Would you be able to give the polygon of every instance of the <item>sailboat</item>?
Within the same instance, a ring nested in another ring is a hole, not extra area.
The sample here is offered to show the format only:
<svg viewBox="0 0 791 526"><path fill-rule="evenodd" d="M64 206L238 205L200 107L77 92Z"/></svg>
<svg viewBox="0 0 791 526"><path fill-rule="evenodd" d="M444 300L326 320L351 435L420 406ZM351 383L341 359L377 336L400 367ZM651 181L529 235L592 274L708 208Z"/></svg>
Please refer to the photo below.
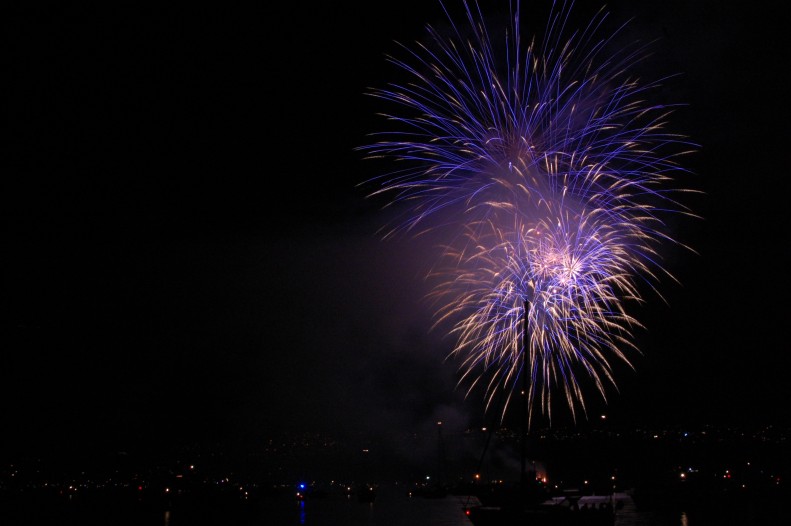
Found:
<svg viewBox="0 0 791 526"><path fill-rule="evenodd" d="M611 526L615 525L616 509L612 495L583 495L572 492L550 498L541 485L530 484L530 472L526 469L527 435L527 375L522 374L522 382L523 410L521 428L521 474L519 484L490 495L478 495L479 505L465 506L464 511L466 515L475 526L512 526L518 524L533 526ZM525 317L524 324L523 360L525 358L524 350L527 346L528 322ZM525 301L525 313L529 306ZM532 472L534 480L536 474ZM484 449L484 454L489 441ZM483 456L480 461L482 465Z"/></svg>
<svg viewBox="0 0 791 526"><path fill-rule="evenodd" d="M483 505L470 507L465 509L466 514L475 526L500 526L518 524L527 524L533 526L573 526L577 525L602 526L611 526L615 524L616 514L612 496L582 496L578 497L562 496L552 498L538 504L530 504L522 502L505 503L498 506L491 506Z"/></svg>
<svg viewBox="0 0 791 526"><path fill-rule="evenodd" d="M528 471L523 461L520 480L511 484L504 483L480 484L472 486L477 502L463 506L464 512L474 526L511 526L515 525L542 526L613 526L621 503L616 501L612 493L595 495L584 494L577 490L565 490L562 495L555 496L548 489L544 480L537 477L537 471ZM523 456L526 449L523 445ZM483 463L483 455L479 463Z"/></svg>

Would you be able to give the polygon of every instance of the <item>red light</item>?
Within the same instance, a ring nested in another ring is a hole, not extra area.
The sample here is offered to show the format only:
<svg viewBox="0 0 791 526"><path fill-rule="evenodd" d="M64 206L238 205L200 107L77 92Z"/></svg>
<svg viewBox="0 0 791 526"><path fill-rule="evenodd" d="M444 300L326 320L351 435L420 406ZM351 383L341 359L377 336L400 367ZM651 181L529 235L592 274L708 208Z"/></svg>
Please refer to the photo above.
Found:
<svg viewBox="0 0 791 526"><path fill-rule="evenodd" d="M139 490L137 491L142 491L143 489L142 485L139 485L137 489Z"/></svg>
<svg viewBox="0 0 791 526"><path fill-rule="evenodd" d="M471 510L467 509L466 508L465 513L468 517L470 515L470 511Z"/></svg>

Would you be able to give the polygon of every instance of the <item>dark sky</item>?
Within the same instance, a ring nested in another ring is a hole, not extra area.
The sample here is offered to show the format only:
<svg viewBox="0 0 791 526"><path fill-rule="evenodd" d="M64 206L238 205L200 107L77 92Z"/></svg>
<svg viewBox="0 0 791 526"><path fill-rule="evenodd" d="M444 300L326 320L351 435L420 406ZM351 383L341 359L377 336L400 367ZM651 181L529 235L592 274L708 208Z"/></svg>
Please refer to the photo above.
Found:
<svg viewBox="0 0 791 526"><path fill-rule="evenodd" d="M412 239L381 241L375 232L386 217L356 184L378 172L354 150L385 124L374 116L379 103L363 94L368 86L381 87L400 73L385 63L384 55L397 49L393 42L422 38L424 23L441 21L441 9L430 2L349 2L309 5L293 2L286 6L109 7L103 4L19 7L3 20L10 60L4 111L11 134L4 170L6 237L1 402L4 450L55 449L79 443L111 448L195 440L234 440L279 429L417 429L440 418L462 425L481 420L482 402L455 389L456 364L443 361L451 342L428 330L431 312L421 300L429 247ZM783 79L785 40L777 14L745 3L706 2L610 2L613 20L635 19L627 35L656 41L652 63L659 73L683 73L667 81L662 96L689 104L671 122L703 147L690 159L691 185L706 192L693 203L705 220L682 224L682 237L700 253L671 252L667 263L683 284L663 283L669 306L655 301L637 314L647 327L637 338L644 356L634 356L636 371L624 371L606 409L591 396L591 414L605 410L624 423L787 423L789 399L785 264L788 260L785 182L787 84Z"/></svg>

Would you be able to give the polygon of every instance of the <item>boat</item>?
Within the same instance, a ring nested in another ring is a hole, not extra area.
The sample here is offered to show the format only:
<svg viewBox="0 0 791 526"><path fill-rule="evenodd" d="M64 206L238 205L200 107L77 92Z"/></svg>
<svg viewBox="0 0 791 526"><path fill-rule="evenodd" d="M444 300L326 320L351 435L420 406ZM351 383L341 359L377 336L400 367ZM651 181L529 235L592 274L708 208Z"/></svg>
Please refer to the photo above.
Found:
<svg viewBox="0 0 791 526"><path fill-rule="evenodd" d="M465 513L474 526L501 526L519 524L524 524L532 526L611 526L615 525L616 509L612 496L595 496L591 495L581 496L565 495L551 498L538 504L522 504L517 501L511 502L505 502L499 505L490 505L482 504L465 508Z"/></svg>
<svg viewBox="0 0 791 526"><path fill-rule="evenodd" d="M528 391L528 375L523 373L521 390L522 406L520 432L521 465L519 483L501 489L495 488L488 494L477 492L479 504L464 507L464 512L474 526L512 526L516 525L541 526L614 526L616 517L616 510L621 504L615 502L612 493L608 495L585 495L577 490L569 490L558 496L552 496L547 493L547 488L542 484L545 480L536 476L535 470L529 471L527 467L527 442L529 422ZM522 352L523 366L527 359L523 351L529 347L528 339L527 320L524 321ZM494 427L491 426L476 473L480 473L484 458ZM526 299L524 313L529 312L529 303Z"/></svg>
<svg viewBox="0 0 791 526"><path fill-rule="evenodd" d="M550 489L547 483L546 473L536 468L544 463L527 460L526 453L526 433L522 433L521 442L521 466L519 480L514 481L494 480L488 483L476 482L463 488L464 493L475 498L473 503L463 505L464 512L474 526L512 526L516 525L539 526L614 526L617 512L623 505L622 500L616 499L611 489L600 488L596 491L591 488L568 487ZM483 462L483 454L477 467L480 472ZM484 454L490 443L487 438ZM527 469L529 464L533 464L533 470Z"/></svg>

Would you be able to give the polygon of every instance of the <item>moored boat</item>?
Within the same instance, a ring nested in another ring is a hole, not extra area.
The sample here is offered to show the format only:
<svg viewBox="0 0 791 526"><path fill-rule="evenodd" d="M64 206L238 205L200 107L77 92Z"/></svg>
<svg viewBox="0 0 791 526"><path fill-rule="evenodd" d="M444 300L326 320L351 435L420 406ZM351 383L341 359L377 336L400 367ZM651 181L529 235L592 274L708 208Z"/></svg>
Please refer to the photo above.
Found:
<svg viewBox="0 0 791 526"><path fill-rule="evenodd" d="M517 502L510 502L497 505L481 505L465 508L465 512L475 526L501 526L517 524L525 524L533 526L574 526L578 525L601 526L611 526L615 524L616 510L612 496L562 496L549 499L539 504L521 504Z"/></svg>

